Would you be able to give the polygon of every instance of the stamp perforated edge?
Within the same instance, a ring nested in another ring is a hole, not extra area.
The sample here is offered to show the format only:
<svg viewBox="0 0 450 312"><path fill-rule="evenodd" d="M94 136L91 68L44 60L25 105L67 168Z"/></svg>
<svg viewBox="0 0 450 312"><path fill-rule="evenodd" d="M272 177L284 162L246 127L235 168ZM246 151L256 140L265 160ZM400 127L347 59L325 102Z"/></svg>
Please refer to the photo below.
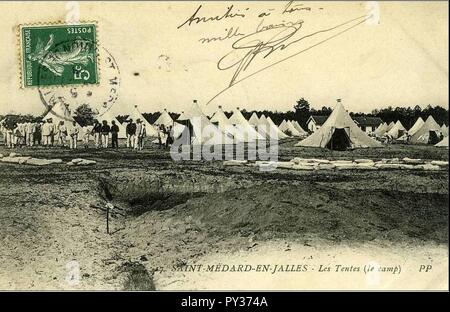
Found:
<svg viewBox="0 0 450 312"><path fill-rule="evenodd" d="M29 89L50 89L73 88L74 86L84 88L95 86L99 86L101 81L101 72L100 68L101 60L99 45L99 30L98 21L87 21L83 20L73 24L70 24L63 21L47 22L40 22L20 24L16 26L16 40L18 60L19 73L18 78L18 84L22 90ZM41 86L25 86L24 83L23 53L22 30L25 27L34 27L57 26L62 26L81 25L84 24L94 24L96 32L95 39L95 46L97 66L96 65L97 77L97 81L95 84L63 85Z"/></svg>

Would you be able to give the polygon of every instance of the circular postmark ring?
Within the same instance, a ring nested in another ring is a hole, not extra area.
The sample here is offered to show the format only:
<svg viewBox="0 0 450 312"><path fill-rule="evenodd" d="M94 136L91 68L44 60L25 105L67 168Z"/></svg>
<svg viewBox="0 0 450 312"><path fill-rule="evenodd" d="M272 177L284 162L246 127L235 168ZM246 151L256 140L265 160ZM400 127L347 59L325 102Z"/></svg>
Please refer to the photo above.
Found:
<svg viewBox="0 0 450 312"><path fill-rule="evenodd" d="M103 70L102 75L102 85L99 80L96 84L90 83L71 84L55 83L51 85L54 86L50 88L38 85L38 90L41 101L46 108L45 116L49 113L58 118L72 123L73 119L55 112L53 108L58 102L66 105L70 105L70 98L77 97L77 93L74 91L80 84L83 88L87 88L90 84L99 88L106 88L108 92L104 96L100 102L102 101L103 111L99 116L107 112L114 104L117 100L119 95L119 88L121 83L120 76L120 69L115 59L112 55L106 48L102 47L104 54L103 59L98 58L99 50L94 42L89 40L81 40L85 43L89 43L94 48L91 50L95 51L95 58L105 61L102 63L98 63L96 68L97 72L100 72L99 66L103 65L106 68L111 69L109 76ZM50 70L49 68L39 63L38 70L38 82L44 70L47 75ZM54 50L63 45L66 45L80 39L76 38L77 39L61 42L56 44ZM93 91L89 90L85 93L88 97L92 95ZM47 51L47 53L55 53L51 51Z"/></svg>

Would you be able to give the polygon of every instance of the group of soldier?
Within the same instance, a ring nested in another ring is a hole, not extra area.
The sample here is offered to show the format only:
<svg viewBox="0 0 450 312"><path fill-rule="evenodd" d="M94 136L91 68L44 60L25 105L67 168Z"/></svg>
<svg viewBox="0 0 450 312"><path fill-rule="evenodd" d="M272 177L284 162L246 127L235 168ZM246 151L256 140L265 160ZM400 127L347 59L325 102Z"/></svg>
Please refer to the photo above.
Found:
<svg viewBox="0 0 450 312"><path fill-rule="evenodd" d="M88 148L92 136L95 148L106 148L110 147L115 148L119 148L118 139L120 128L113 119L110 125L106 119L101 122L95 119L93 125L82 127L75 121L61 121L54 123L52 117L46 120L41 122L26 122L22 123L10 122L2 122L0 126L0 131L3 135L4 139L4 143L7 148L42 146L47 147L58 146L73 149L77 149L79 140L82 140L84 148ZM145 124L139 119L134 122L130 119L126 127L126 133L127 139L126 144L127 148L138 150L142 150L144 146L146 134ZM111 137L111 145L108 144Z"/></svg>
<svg viewBox="0 0 450 312"><path fill-rule="evenodd" d="M126 144L127 148L129 148L137 150L142 150L144 146L146 136L147 136L145 123L140 119L138 118L135 124L133 120L134 119L130 119L126 127L126 138L127 136Z"/></svg>
<svg viewBox="0 0 450 312"><path fill-rule="evenodd" d="M46 146L53 146L57 145L65 147L68 139L70 148L76 148L77 144L78 134L80 132L80 128L75 121L68 126L64 120L54 124L51 117L45 121L39 122L26 122L22 123L10 122L5 122L1 124L0 130L3 135L6 147L11 148L27 146L30 147L39 145Z"/></svg>

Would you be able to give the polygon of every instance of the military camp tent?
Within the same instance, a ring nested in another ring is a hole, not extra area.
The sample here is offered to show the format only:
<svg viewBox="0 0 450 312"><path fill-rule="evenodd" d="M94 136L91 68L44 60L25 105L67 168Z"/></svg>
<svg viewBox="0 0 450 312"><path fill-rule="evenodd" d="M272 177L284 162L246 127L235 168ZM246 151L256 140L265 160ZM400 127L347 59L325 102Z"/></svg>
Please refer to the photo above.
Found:
<svg viewBox="0 0 450 312"><path fill-rule="evenodd" d="M264 114L260 117L259 122L257 127L258 133L259 133L265 136L266 139L275 140L283 139L289 137L281 131L273 122L271 119L269 120L270 117L266 118Z"/></svg>
<svg viewBox="0 0 450 312"><path fill-rule="evenodd" d="M167 138L167 134L162 130L161 131L159 127L163 125L166 129L166 131L169 131L169 127L172 127L174 132L174 136L177 137L183 132L184 126L177 122L173 120L169 113L167 111L165 108L158 118L153 124L157 132L160 132L159 136L161 139L161 143L165 144ZM152 141L152 142L156 144L160 142L158 138Z"/></svg>
<svg viewBox="0 0 450 312"><path fill-rule="evenodd" d="M230 143L233 143L233 138L221 131L218 127L211 123L211 122L203 112L195 99L190 109L184 112L183 119L178 118L177 121L185 127L180 136L176 136L176 140L181 144L200 145L218 145ZM173 128L177 130L177 127Z"/></svg>
<svg viewBox="0 0 450 312"><path fill-rule="evenodd" d="M415 132L411 137L411 142L418 144L433 144L433 145L437 143L441 140L442 134L441 128L431 115L430 115L420 129Z"/></svg>
<svg viewBox="0 0 450 312"><path fill-rule="evenodd" d="M402 136L407 132L406 130L400 121L398 120L395 124L387 133L387 135L391 136L392 138L396 139Z"/></svg>
<svg viewBox="0 0 450 312"><path fill-rule="evenodd" d="M441 131L444 136L448 136L448 128L444 123L441 127Z"/></svg>
<svg viewBox="0 0 450 312"><path fill-rule="evenodd" d="M156 126L159 126L164 125L165 127L174 126L175 122L176 123L167 111L165 108L158 118L153 124Z"/></svg>
<svg viewBox="0 0 450 312"><path fill-rule="evenodd" d="M342 103L338 102L332 113L321 127L308 137L296 144L296 146L319 147L340 150L344 150L350 148L359 148L378 147L382 144L370 137L358 127L345 109Z"/></svg>
<svg viewBox="0 0 450 312"><path fill-rule="evenodd" d="M284 133L290 135L297 136L297 131L296 128L294 132L292 132L287 122L284 118L283 121L279 124L278 128Z"/></svg>
<svg viewBox="0 0 450 312"><path fill-rule="evenodd" d="M388 125L385 121L384 123L380 124L374 132L375 135L380 136L384 135L386 132L389 126Z"/></svg>
<svg viewBox="0 0 450 312"><path fill-rule="evenodd" d="M234 126L228 119L223 111L221 106L219 106L218 110L214 113L210 120L213 124L217 126L223 133L227 134L232 137L234 138L233 143L242 142L245 137L245 134L239 129Z"/></svg>
<svg viewBox="0 0 450 312"><path fill-rule="evenodd" d="M135 123L139 118L144 124L146 129L146 131L147 136L157 137L157 132L154 126L152 125L146 120L137 107L137 105L135 105L130 111L130 113L127 119L127 121L132 118Z"/></svg>
<svg viewBox="0 0 450 312"><path fill-rule="evenodd" d="M419 117L414 124L408 131L408 134L411 136L415 134L423 125L425 123L421 117Z"/></svg>
<svg viewBox="0 0 450 312"><path fill-rule="evenodd" d="M449 143L448 136L447 136L443 138L440 142L435 145L437 147L447 147L447 148L449 147Z"/></svg>
<svg viewBox="0 0 450 312"><path fill-rule="evenodd" d="M235 108L232 115L229 119L229 122L239 129L242 134L244 134L243 142L249 142L257 140L262 140L265 138L257 132L254 128L245 118L240 111L239 108Z"/></svg>
<svg viewBox="0 0 450 312"><path fill-rule="evenodd" d="M118 138L126 138L126 127L120 123L114 115L110 110L106 110L106 111L98 115L96 118L101 124L103 120L106 120L111 127L113 120L115 123L119 128Z"/></svg>
<svg viewBox="0 0 450 312"><path fill-rule="evenodd" d="M181 112L178 118L176 119L179 120L186 120L186 117L184 111L181 111Z"/></svg>
<svg viewBox="0 0 450 312"><path fill-rule="evenodd" d="M303 129L297 121L291 121L291 122L296 129L301 135L302 136L304 136L308 135L308 132Z"/></svg>
<svg viewBox="0 0 450 312"><path fill-rule="evenodd" d="M392 120L392 122L388 124L388 125L385 132L387 132L391 130L395 125L395 124Z"/></svg>
<svg viewBox="0 0 450 312"><path fill-rule="evenodd" d="M267 120L267 119L263 113L258 120L258 126L257 124L256 128L259 134L261 134L261 135L265 137L263 138L270 139L269 126ZM275 137L275 135L272 136Z"/></svg>
<svg viewBox="0 0 450 312"><path fill-rule="evenodd" d="M284 119L280 125L279 124L279 129L284 133L291 136L302 136L294 126L293 124L285 120Z"/></svg>
<svg viewBox="0 0 450 312"><path fill-rule="evenodd" d="M277 133L278 139L282 139L290 137L289 136L283 133L278 127L272 120L269 115L266 120L269 125L270 128L273 129L274 132Z"/></svg>
<svg viewBox="0 0 450 312"><path fill-rule="evenodd" d="M248 121L250 125L256 128L259 122L259 119L256 113L254 112L251 116Z"/></svg>
<svg viewBox="0 0 450 312"><path fill-rule="evenodd" d="M299 131L293 121L289 120L287 122L289 126L290 127L296 130L298 134L298 136L303 136L307 135L307 132L305 131L300 127L301 129L301 131Z"/></svg>

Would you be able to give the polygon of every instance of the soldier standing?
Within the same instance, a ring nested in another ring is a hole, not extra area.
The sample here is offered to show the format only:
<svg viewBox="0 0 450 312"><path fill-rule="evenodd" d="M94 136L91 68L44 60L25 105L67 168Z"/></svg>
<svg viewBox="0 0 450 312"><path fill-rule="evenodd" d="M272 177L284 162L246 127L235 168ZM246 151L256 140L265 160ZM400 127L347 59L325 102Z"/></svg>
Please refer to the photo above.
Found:
<svg viewBox="0 0 450 312"><path fill-rule="evenodd" d="M120 130L118 126L118 124L117 126L114 120L112 122L111 130L112 144L112 148L118 148L118 134Z"/></svg>
<svg viewBox="0 0 450 312"><path fill-rule="evenodd" d="M135 139L136 131L136 125L133 121L133 119L130 119L130 120L126 127L127 144L127 148L134 148Z"/></svg>

